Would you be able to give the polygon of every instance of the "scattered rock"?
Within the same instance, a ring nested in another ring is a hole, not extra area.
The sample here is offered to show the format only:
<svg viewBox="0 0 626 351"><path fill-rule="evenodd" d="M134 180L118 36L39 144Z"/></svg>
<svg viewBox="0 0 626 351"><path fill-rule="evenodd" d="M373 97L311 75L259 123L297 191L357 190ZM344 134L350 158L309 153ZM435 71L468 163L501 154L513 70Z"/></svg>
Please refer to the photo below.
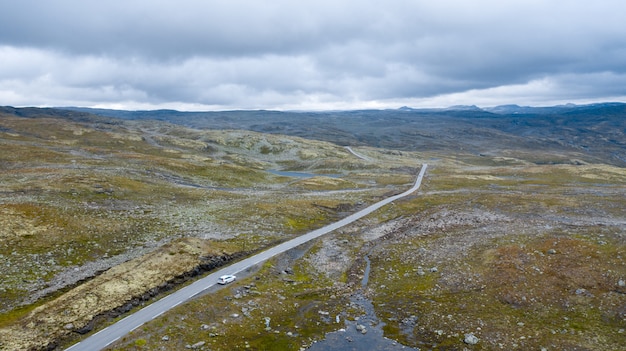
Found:
<svg viewBox="0 0 626 351"><path fill-rule="evenodd" d="M367 330L365 326L360 324L357 324L356 326L356 330L360 332L362 334L366 334L367 332Z"/></svg>
<svg viewBox="0 0 626 351"><path fill-rule="evenodd" d="M64 329L69 330L75 329L74 328L74 327L73 323L69 323L65 325L64 328Z"/></svg>
<svg viewBox="0 0 626 351"><path fill-rule="evenodd" d="M194 344L189 346L188 344L186 347L186 348L193 349L197 349L205 345L205 342L203 341L199 341L201 342L198 342ZM190 347L187 347L188 346Z"/></svg>
<svg viewBox="0 0 626 351"><path fill-rule="evenodd" d="M576 289L575 293L576 295L580 295L590 297L594 296L589 292L589 291L583 288L578 288L580 289Z"/></svg>
<svg viewBox="0 0 626 351"><path fill-rule="evenodd" d="M626 287L626 281L622 279L621 278L618 282L618 287Z"/></svg>
<svg viewBox="0 0 626 351"><path fill-rule="evenodd" d="M464 342L467 344L471 345L475 345L481 340L472 333L467 333L469 334L465 334Z"/></svg>
<svg viewBox="0 0 626 351"><path fill-rule="evenodd" d="M271 318L269 317L264 317L265 324L266 328L266 330L271 330L270 325Z"/></svg>
<svg viewBox="0 0 626 351"><path fill-rule="evenodd" d="M164 341L169 341L170 339L170 337L166 335L162 337L161 340Z"/></svg>
<svg viewBox="0 0 626 351"><path fill-rule="evenodd" d="M411 317L407 317L403 319L402 319L401 323L407 325L415 325L418 319L418 317L414 315L409 316Z"/></svg>
<svg viewBox="0 0 626 351"><path fill-rule="evenodd" d="M558 252L554 249L549 249L547 252L548 254L553 255L557 253Z"/></svg>

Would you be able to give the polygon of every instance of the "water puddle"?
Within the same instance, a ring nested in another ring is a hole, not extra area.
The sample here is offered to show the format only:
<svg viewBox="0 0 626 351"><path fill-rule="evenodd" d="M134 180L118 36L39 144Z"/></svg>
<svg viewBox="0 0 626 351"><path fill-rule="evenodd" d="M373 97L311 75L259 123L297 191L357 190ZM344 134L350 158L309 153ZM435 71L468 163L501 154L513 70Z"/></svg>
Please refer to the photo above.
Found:
<svg viewBox="0 0 626 351"><path fill-rule="evenodd" d="M371 263L368 256L365 256L364 258L366 262L366 267L364 272L364 276L362 279L361 285L363 290L366 289L369 280L369 276L371 269Z"/></svg>
<svg viewBox="0 0 626 351"><path fill-rule="evenodd" d="M375 314L373 304L363 293L368 283L370 270L370 262L369 257L365 256L366 266L364 276L361 283L362 288L351 297L351 303L356 305L365 311L365 314L361 316L355 321L345 321L345 328L339 330L335 332L327 333L325 339L314 344L307 350L314 351L322 351L326 350L339 351L364 350L373 350L377 351L390 350L420 350L418 349L405 346L393 340L384 337L382 328L385 324L378 319Z"/></svg>

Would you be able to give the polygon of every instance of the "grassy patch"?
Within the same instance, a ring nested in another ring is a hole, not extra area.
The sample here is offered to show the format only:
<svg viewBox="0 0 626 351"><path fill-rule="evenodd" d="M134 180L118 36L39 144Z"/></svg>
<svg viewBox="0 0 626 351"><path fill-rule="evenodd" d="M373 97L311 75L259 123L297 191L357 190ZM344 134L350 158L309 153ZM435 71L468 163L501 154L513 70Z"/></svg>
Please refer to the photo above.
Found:
<svg viewBox="0 0 626 351"><path fill-rule="evenodd" d="M592 236L583 240L561 235L536 238L518 237L513 238L507 237L479 245L462 261L446 261L432 262L407 259L399 260L382 257L372 261L373 273L370 278L374 286L385 286L376 289L375 304L386 324L385 331L387 336L413 346L432 345L443 348L461 344L464 333L473 332L482 339L485 349L494 349L502 345L506 348L570 347L579 345L593 349L601 348L612 349L620 345L619 329L625 326L620 304L626 301L622 296L614 293L619 277L624 276L626 272L620 264L623 245L616 242L602 244L595 241ZM419 250L420 241L403 242L404 251ZM418 316L415 326L405 322L412 316ZM436 271L429 271L430 265L438 267ZM424 243L438 238L430 238L420 242ZM395 248L387 246L386 253Z"/></svg>
<svg viewBox="0 0 626 351"><path fill-rule="evenodd" d="M346 302L343 298L333 297L335 293L332 282L320 278L306 261L299 259L292 272L288 274L277 272L277 262L273 260L264 264L262 269L252 278L240 280L208 296L197 299L177 308L171 312L150 323L140 331L135 331L132 337L114 346L114 350L133 350L133 340L146 339L148 348L177 349L203 341L213 350L254 349L293 350L309 344L337 327L334 316L342 313ZM164 335L170 336L167 342L161 341Z"/></svg>

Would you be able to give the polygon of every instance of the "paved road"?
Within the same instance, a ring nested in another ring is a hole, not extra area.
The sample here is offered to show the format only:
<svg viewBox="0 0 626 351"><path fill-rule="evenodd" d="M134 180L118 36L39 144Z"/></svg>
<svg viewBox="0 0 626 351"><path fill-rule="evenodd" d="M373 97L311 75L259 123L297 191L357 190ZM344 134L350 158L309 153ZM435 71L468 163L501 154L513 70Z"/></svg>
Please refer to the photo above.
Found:
<svg viewBox="0 0 626 351"><path fill-rule="evenodd" d="M387 198L349 216L341 220L293 239L219 270L151 304L108 327L94 334L82 341L70 347L65 351L93 351L102 349L149 321L156 318L171 309L192 298L216 284L219 276L226 274L237 274L288 250L349 224L396 200L411 194L419 189L428 164L424 164L412 188L400 194Z"/></svg>
<svg viewBox="0 0 626 351"><path fill-rule="evenodd" d="M350 146L346 146L345 148L351 153L358 158L368 161L372 161L372 159L366 156L360 154L354 151Z"/></svg>

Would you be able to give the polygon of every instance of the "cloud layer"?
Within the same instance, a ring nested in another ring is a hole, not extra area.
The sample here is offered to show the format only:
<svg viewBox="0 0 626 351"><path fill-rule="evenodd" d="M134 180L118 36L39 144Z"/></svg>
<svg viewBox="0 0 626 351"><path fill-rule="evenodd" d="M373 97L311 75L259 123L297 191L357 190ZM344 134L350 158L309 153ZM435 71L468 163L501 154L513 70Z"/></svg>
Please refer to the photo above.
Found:
<svg viewBox="0 0 626 351"><path fill-rule="evenodd" d="M494 105L508 103L543 105L571 102L626 100L626 6L622 1L600 0L593 2L575 0L447 1L273 1L211 0L152 1L0 0L0 105L91 106L137 109L150 108L207 109L288 109L375 108L409 106L447 106L457 104Z"/></svg>

